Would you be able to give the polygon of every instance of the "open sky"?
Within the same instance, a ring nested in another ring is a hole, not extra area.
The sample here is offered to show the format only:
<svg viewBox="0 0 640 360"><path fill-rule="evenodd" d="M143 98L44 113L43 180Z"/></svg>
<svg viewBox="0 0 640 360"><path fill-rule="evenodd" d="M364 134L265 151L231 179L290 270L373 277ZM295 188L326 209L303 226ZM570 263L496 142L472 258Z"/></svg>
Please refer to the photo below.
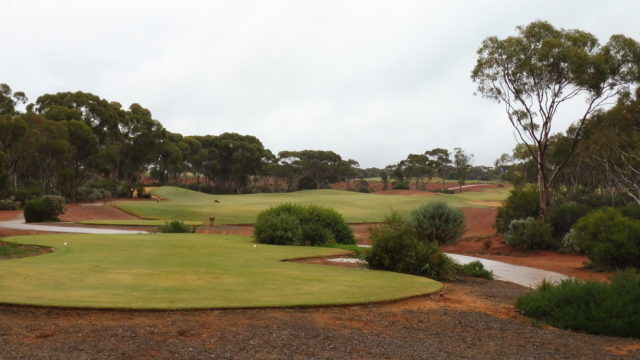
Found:
<svg viewBox="0 0 640 360"><path fill-rule="evenodd" d="M469 79L481 41L492 34L502 38L515 34L515 27L538 19L550 21L554 26L591 32L604 44L610 35L620 33L640 41L640 0L434 1L320 0L244 1L212 1L60 0L56 1L4 0L0 8L2 43L0 47L0 82L25 92L32 102L41 94L65 91L87 91L127 107L136 102L147 108L168 130L190 136L231 132L255 135L272 151L314 149L331 150L360 162L362 167L382 167L405 158L408 153L420 153L436 147L461 147L474 155L474 165L491 165L500 154L511 151L516 142L502 106L474 94L475 84ZM563 130L576 118L580 103L570 104L556 119L556 130Z"/></svg>

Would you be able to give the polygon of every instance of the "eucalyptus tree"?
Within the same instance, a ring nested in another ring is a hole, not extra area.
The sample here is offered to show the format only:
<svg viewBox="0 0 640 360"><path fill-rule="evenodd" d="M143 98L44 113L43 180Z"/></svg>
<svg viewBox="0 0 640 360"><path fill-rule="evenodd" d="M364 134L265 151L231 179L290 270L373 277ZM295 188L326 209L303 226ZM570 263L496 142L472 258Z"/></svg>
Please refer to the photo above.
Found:
<svg viewBox="0 0 640 360"><path fill-rule="evenodd" d="M635 40L621 35L613 35L605 45L601 45L595 35L579 30L558 29L545 21L535 21L526 26L517 27L518 35L500 39L494 36L486 38L479 49L477 62L470 77L477 83L477 92L504 105L508 118L519 140L526 146L538 169L537 179L539 187L540 217L544 220L549 200L549 188L558 173L571 158L551 168L546 160L553 121L562 105L574 99L584 98L585 102L579 114L575 114L576 121L569 148L569 155L573 153L582 136L584 122L591 115L608 104L610 100L625 92L640 80L640 46Z"/></svg>
<svg viewBox="0 0 640 360"><path fill-rule="evenodd" d="M448 176L450 168L452 163L451 156L450 152L446 149L440 148L435 148L431 150L425 151L425 154L428 158L432 165L436 175L441 178L442 182L443 190L446 186L445 181Z"/></svg>
<svg viewBox="0 0 640 360"><path fill-rule="evenodd" d="M454 166L457 171L458 175L458 180L460 191L463 185L464 185L468 175L469 170L471 167L472 160L474 155L466 153L463 149L459 148L454 148Z"/></svg>

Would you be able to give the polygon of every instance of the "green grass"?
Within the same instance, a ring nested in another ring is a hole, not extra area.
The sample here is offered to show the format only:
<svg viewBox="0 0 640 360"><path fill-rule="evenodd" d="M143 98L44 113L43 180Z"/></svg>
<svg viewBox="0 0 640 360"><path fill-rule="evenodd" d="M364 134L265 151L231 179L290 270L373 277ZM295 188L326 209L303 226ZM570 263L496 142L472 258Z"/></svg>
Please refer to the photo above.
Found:
<svg viewBox="0 0 640 360"><path fill-rule="evenodd" d="M87 220L78 222L79 224L94 225L106 225L129 226L161 226L173 220L151 220L139 219L137 220ZM194 226L199 226L203 225L203 221L183 221L185 225Z"/></svg>
<svg viewBox="0 0 640 360"><path fill-rule="evenodd" d="M364 303L401 298L440 291L442 285L430 279L388 272L280 261L284 259L323 256L343 253L344 250L315 247L272 246L259 244L255 247L250 237L226 235L173 234L127 235L109 235L59 234L22 236L4 239L11 242L51 247L54 252L40 256L0 261L0 303L52 306L100 308L166 309L207 308L270 307Z"/></svg>
<svg viewBox="0 0 640 360"><path fill-rule="evenodd" d="M423 203L435 200L442 200L455 207L484 207L471 202L484 201L498 201L507 197L508 189L494 189L476 192L465 192L453 195L441 194L426 197L420 196L381 195L332 190L313 190L288 193L273 193L238 195L211 195L174 187L160 187L151 192L167 200L158 202L146 201L131 201L117 202L116 206L126 211L145 218L156 219L169 219L207 222L210 216L216 216L216 224L254 224L257 214L267 208L284 202L322 205L333 209L341 213L347 222L380 222L393 210L403 213L408 213Z"/></svg>

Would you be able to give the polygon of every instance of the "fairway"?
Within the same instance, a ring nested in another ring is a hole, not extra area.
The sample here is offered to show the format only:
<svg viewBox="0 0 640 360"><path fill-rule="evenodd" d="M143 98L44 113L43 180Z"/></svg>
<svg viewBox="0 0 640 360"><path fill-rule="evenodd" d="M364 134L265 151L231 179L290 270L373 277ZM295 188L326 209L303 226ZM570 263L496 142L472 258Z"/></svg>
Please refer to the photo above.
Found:
<svg viewBox="0 0 640 360"><path fill-rule="evenodd" d="M117 202L116 206L126 211L144 218L153 219L173 219L208 223L211 216L216 216L216 224L253 224L259 212L269 207L285 202L322 205L334 209L342 214L347 222L381 222L393 209L402 213L407 213L424 203L437 200L446 202L455 207L487 207L482 202L489 203L503 200L507 195L509 189L489 189L485 191L467 192L452 195L442 194L427 196L380 195L334 190L312 190L287 193L271 193L236 195L211 195L175 187L162 187L153 189L152 193L165 199L159 202L151 201L129 201Z"/></svg>
<svg viewBox="0 0 640 360"><path fill-rule="evenodd" d="M282 259L324 256L342 253L342 250L325 248L254 245L250 237L222 235L169 234L133 235L102 235L60 234L21 236L4 239L5 241L51 247L55 250L47 255L0 261L0 303L47 306L137 309L185 309L301 306L363 303L396 299L440 291L442 285L431 279L389 272L287 262Z"/></svg>

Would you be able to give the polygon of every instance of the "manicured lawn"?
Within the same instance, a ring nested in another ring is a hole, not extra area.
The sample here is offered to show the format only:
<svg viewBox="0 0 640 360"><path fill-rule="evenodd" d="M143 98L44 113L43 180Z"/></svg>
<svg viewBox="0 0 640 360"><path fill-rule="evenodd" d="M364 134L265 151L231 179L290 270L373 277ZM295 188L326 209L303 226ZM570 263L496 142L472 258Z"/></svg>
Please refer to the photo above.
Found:
<svg viewBox="0 0 640 360"><path fill-rule="evenodd" d="M114 235L57 234L21 236L4 239L12 242L52 247L54 251L46 255L0 261L0 303L72 307L153 309L218 308L293 306L361 303L394 299L440 291L441 284L430 279L388 272L320 265L313 265L280 261L284 259L338 254L344 251L330 248L273 246L258 244L255 248L250 237L224 235L178 234Z"/></svg>
<svg viewBox="0 0 640 360"><path fill-rule="evenodd" d="M150 220L141 219L137 220L91 220L79 221L78 223L82 224L91 225L106 225L129 226L158 226L165 225L169 220ZM198 226L203 225L203 221L183 221L187 225L194 226Z"/></svg>
<svg viewBox="0 0 640 360"><path fill-rule="evenodd" d="M405 214L426 202L437 200L444 201L455 207L482 207L481 202L499 201L507 197L507 189L492 189L476 192L465 192L453 195L439 194L427 197L423 196L381 195L332 190L314 190L289 193L278 193L235 195L211 195L174 187L162 187L152 190L154 194L166 199L160 202L146 201L131 201L117 202L116 206L126 211L145 218L156 219L172 219L208 222L210 216L216 216L216 224L250 224L255 222L256 214L267 208L285 202L323 205L334 209L341 213L347 222L381 222L393 209Z"/></svg>

